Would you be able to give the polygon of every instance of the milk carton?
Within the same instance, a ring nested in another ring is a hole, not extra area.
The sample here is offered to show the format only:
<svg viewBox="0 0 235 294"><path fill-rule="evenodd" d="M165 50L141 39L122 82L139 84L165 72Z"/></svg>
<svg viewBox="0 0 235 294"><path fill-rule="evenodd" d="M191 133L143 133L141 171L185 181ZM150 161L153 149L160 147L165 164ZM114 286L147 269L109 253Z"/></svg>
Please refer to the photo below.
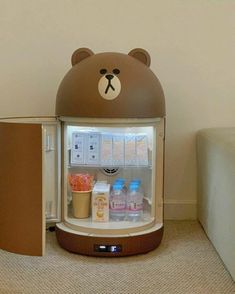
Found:
<svg viewBox="0 0 235 294"><path fill-rule="evenodd" d="M97 182L94 187L92 193L92 221L103 222L108 222L109 220L109 199L110 185L106 183L102 182Z"/></svg>

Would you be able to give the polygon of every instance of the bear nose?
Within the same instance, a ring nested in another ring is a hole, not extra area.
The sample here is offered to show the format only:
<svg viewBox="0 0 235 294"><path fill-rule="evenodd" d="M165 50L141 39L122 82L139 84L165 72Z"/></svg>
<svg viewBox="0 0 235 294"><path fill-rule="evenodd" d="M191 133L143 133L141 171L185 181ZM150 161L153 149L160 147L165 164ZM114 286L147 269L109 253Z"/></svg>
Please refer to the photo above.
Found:
<svg viewBox="0 0 235 294"><path fill-rule="evenodd" d="M110 74L108 74L105 76L108 80L112 80L114 76Z"/></svg>

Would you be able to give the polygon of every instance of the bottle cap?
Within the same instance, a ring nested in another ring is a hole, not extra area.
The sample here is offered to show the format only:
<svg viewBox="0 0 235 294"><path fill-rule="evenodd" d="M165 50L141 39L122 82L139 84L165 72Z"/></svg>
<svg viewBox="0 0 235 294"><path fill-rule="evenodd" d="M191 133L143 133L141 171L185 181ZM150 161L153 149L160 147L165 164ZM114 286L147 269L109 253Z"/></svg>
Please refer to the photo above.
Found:
<svg viewBox="0 0 235 294"><path fill-rule="evenodd" d="M122 184L120 183L116 183L113 185L113 189L116 190L121 190L122 188Z"/></svg>
<svg viewBox="0 0 235 294"><path fill-rule="evenodd" d="M138 183L131 183L129 186L129 190L132 191L136 191L140 188L139 187Z"/></svg>
<svg viewBox="0 0 235 294"><path fill-rule="evenodd" d="M141 180L138 178L136 178L132 180L131 183L136 183L141 184Z"/></svg>
<svg viewBox="0 0 235 294"><path fill-rule="evenodd" d="M125 179L123 178L117 178L115 181L115 183L120 183L124 184L125 183Z"/></svg>

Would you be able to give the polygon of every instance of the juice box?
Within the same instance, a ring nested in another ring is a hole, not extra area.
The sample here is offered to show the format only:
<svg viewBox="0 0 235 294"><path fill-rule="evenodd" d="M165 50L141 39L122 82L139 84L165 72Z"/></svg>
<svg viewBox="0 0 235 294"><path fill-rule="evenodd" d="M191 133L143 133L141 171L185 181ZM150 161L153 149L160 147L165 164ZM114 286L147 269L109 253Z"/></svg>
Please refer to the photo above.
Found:
<svg viewBox="0 0 235 294"><path fill-rule="evenodd" d="M108 222L109 220L109 199L110 185L105 183L101 183L97 182L94 187L92 191L92 221L103 222Z"/></svg>

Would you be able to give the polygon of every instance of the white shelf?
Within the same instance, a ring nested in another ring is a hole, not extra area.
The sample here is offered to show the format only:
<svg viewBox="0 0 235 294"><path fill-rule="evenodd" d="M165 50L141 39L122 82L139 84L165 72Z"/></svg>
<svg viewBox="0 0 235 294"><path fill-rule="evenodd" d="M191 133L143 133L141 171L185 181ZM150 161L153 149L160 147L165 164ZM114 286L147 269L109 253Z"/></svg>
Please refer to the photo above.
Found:
<svg viewBox="0 0 235 294"><path fill-rule="evenodd" d="M123 165L116 166L114 165L110 166L94 165L87 165L83 164L85 165L68 165L69 170L71 168L102 168L100 169L105 168L110 168L108 169L116 168L120 168L127 169L132 168L130 169L137 168L152 169L152 166L148 165L150 166L138 165L129 165L131 166Z"/></svg>
<svg viewBox="0 0 235 294"><path fill-rule="evenodd" d="M107 229L123 229L137 227L142 226L152 221L153 219L149 217L145 217L147 218L143 218L143 220L134 222L130 221L118 221L100 222L96 222L91 220L91 218L81 219L72 218L68 218L67 221L74 225L83 226L88 228Z"/></svg>
<svg viewBox="0 0 235 294"><path fill-rule="evenodd" d="M126 232L126 233L137 232L144 229L145 228L151 227L154 222L154 218L147 212L144 212L144 214L141 221L114 221L110 220L109 222L100 222L92 221L91 217L83 219L78 219L70 216L65 219L66 225L72 229L79 231L81 231L92 234L93 233L98 233L109 234L113 235Z"/></svg>
<svg viewBox="0 0 235 294"><path fill-rule="evenodd" d="M163 227L163 223L161 222L158 223L156 223L152 224L149 228L145 228L142 230L137 231L139 232L127 232L113 235L107 234L101 233L103 234L96 233L92 233L92 234L88 232L80 231L76 229L70 228L67 223L59 223L55 225L62 230L71 234L78 235L80 235L88 237L125 237L136 236L140 235L147 234L160 229Z"/></svg>

